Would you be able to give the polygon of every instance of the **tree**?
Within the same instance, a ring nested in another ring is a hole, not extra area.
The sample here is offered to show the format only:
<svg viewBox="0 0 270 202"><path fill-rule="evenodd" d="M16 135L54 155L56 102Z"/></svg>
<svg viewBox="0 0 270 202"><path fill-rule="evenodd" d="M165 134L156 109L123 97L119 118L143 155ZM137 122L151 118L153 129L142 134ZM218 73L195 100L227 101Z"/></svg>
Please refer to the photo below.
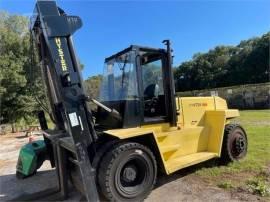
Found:
<svg viewBox="0 0 270 202"><path fill-rule="evenodd" d="M238 52L229 60L228 71L228 78L233 84L252 83L265 82L269 81L269 48L270 32L261 37L257 38L250 39L246 41L242 41L238 46Z"/></svg>
<svg viewBox="0 0 270 202"><path fill-rule="evenodd" d="M99 99L100 93L99 95L102 80L102 76L100 75L96 75L98 76L92 76L85 80L84 81L84 86L86 93L86 95L90 96L90 97L95 99ZM96 110L97 108L98 107L94 104L90 102L89 105L90 109L92 110Z"/></svg>
<svg viewBox="0 0 270 202"><path fill-rule="evenodd" d="M92 76L87 79L84 81L84 85L86 92L86 94L92 97L93 98L98 99L99 95L99 91L102 79L102 76L100 75L96 75L98 76Z"/></svg>
<svg viewBox="0 0 270 202"><path fill-rule="evenodd" d="M40 108L32 94L33 91L42 92L41 87L37 88L36 84L40 83L40 76L38 69L34 71L30 69L31 65L30 55L31 47L30 49L28 26L28 18L21 16L11 15L6 12L0 12L0 85L1 110L0 118L1 123L14 123L21 119L27 120L32 119L34 113Z"/></svg>

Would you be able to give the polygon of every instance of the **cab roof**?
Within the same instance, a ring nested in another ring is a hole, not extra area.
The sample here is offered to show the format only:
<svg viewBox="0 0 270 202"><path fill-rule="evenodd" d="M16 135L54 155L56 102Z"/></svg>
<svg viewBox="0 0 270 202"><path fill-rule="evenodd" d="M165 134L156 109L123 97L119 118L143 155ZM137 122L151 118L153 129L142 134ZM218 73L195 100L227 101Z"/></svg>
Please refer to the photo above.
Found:
<svg viewBox="0 0 270 202"><path fill-rule="evenodd" d="M105 62L106 62L123 54L124 54L129 51L134 50L146 52L159 53L164 53L167 51L164 49L153 48L149 47L136 45L132 45L127 48L110 56L110 57L105 58Z"/></svg>

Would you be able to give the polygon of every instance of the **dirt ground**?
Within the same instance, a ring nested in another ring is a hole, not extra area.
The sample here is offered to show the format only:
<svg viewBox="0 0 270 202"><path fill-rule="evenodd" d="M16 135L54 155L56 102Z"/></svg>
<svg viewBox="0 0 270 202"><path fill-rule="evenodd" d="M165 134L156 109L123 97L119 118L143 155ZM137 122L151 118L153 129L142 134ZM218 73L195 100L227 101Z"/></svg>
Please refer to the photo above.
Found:
<svg viewBox="0 0 270 202"><path fill-rule="evenodd" d="M233 192L227 191L217 187L210 185L194 174L194 167L193 167L175 173L169 176L159 176L156 185L154 189L145 201L149 202L166 201L174 202L185 201L257 201L262 200L257 196L246 193L242 193L241 191ZM36 192L49 188L56 187L56 176L54 170L50 168L50 164L47 160L34 176L22 180L18 180L15 175L16 169L16 164L20 147L28 142L28 137L25 137L24 134L15 134L11 135L0 136L0 145L1 143L0 152L0 201L6 201L13 200L19 197ZM71 188L70 197L68 201L80 201L84 200L80 194ZM43 138L38 135L34 135L35 140Z"/></svg>

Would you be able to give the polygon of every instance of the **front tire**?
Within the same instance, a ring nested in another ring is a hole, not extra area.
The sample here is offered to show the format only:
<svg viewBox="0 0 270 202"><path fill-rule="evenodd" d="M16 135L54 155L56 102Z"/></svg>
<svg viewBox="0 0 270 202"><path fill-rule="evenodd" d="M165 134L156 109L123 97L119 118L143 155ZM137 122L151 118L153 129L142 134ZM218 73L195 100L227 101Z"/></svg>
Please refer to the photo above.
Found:
<svg viewBox="0 0 270 202"><path fill-rule="evenodd" d="M246 156L247 153L248 143L246 132L244 130L240 125L236 124L229 124L225 126L222 149L221 159L223 163L226 163L234 161L238 161L242 159Z"/></svg>
<svg viewBox="0 0 270 202"><path fill-rule="evenodd" d="M105 155L102 159L100 163L100 167L98 171L98 181L100 188L101 193L110 201L143 201L148 195L152 189L154 185L156 180L157 170L156 162L155 158L153 154L148 148L143 145L137 143L130 142L126 143L120 143L112 147Z"/></svg>

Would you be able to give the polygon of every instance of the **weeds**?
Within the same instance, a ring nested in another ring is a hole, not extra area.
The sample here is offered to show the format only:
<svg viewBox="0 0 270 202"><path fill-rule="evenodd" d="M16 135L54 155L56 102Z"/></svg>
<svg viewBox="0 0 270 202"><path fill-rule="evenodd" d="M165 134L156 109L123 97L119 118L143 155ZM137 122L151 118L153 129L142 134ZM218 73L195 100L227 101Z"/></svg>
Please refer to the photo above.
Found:
<svg viewBox="0 0 270 202"><path fill-rule="evenodd" d="M267 185L267 183L263 178L257 177L252 179L251 179L247 181L248 191L254 194L257 194L261 196L269 196L270 194L270 188L268 183Z"/></svg>
<svg viewBox="0 0 270 202"><path fill-rule="evenodd" d="M233 186L231 181L225 181L223 182L222 182L216 185L220 188L227 189L231 189L235 187Z"/></svg>

